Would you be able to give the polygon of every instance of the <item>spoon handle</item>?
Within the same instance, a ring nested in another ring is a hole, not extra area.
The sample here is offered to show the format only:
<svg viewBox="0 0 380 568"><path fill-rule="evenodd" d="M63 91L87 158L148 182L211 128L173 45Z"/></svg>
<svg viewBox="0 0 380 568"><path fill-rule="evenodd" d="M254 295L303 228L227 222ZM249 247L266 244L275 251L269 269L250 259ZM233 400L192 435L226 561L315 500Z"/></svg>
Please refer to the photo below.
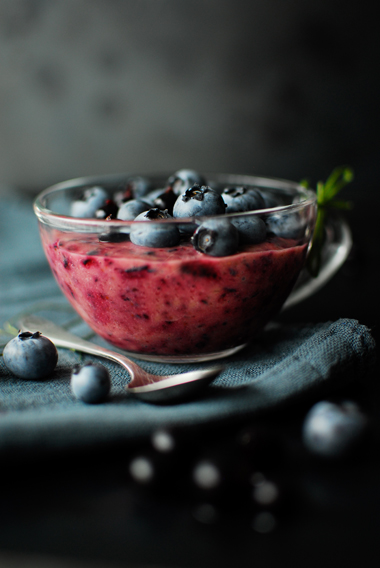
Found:
<svg viewBox="0 0 380 568"><path fill-rule="evenodd" d="M123 355L105 348L83 339L67 331L61 327L48 320L31 315L23 317L19 322L20 330L27 331L31 329L36 329L51 340L56 346L66 348L99 356L115 361L122 365L129 373L132 381L135 377L147 374L144 370L131 360Z"/></svg>

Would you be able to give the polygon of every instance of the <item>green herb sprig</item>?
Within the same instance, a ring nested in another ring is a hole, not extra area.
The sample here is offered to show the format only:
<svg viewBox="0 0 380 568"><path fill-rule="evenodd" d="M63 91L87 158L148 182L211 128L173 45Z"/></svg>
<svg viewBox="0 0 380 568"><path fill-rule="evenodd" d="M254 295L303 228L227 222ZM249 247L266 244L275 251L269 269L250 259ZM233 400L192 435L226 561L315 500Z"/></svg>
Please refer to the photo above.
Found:
<svg viewBox="0 0 380 568"><path fill-rule="evenodd" d="M319 273L321 265L322 251L325 240L325 222L329 210L334 209L346 210L352 207L351 202L335 199L336 195L349 183L353 180L354 176L353 170L347 166L341 166L334 169L324 184L324 182L318 181L316 190L317 198L317 214L316 223L311 243L311 247L308 255L306 267L311 276L316 277ZM308 183L304 181L300 183L306 187Z"/></svg>

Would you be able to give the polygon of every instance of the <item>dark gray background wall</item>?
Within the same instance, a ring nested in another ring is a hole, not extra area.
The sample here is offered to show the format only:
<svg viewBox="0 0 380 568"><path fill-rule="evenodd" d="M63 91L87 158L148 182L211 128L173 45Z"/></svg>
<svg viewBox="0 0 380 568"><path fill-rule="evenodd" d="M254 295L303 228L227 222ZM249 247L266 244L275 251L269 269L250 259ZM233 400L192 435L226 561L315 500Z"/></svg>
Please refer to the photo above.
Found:
<svg viewBox="0 0 380 568"><path fill-rule="evenodd" d="M324 177L338 164L349 163L356 169L356 185L365 198L376 193L379 146L379 48L376 3L333 0L190 0L0 0L0 181L5 185L19 185L32 191L67 178L98 173L171 171L183 167L274 176L293 179L309 176L312 181Z"/></svg>

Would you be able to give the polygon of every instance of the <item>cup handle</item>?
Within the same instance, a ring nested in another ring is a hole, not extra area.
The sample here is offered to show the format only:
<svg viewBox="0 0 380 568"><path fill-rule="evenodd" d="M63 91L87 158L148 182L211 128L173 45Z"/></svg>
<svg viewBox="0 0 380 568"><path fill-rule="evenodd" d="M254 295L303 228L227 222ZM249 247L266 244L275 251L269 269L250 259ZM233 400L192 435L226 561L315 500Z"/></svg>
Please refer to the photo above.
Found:
<svg viewBox="0 0 380 568"><path fill-rule="evenodd" d="M352 247L352 237L350 229L346 221L339 217L328 219L326 226L326 241L322 253L322 259L320 271L317 277L310 276L306 268L303 269L291 293L285 303L282 309L285 310L295 305L304 300L318 291L330 280L346 261Z"/></svg>

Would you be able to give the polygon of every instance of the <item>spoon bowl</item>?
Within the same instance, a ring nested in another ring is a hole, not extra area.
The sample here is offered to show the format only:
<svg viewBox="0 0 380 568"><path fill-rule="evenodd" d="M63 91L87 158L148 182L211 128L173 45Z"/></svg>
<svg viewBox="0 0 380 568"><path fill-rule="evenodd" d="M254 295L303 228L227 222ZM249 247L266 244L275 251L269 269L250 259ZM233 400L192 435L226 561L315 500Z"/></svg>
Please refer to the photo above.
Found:
<svg viewBox="0 0 380 568"><path fill-rule="evenodd" d="M149 373L143 369L134 361L119 353L97 345L67 331L63 328L44 318L37 317L33 315L28 315L19 319L18 326L21 331L38 331L53 342L58 347L67 348L105 358L116 362L123 366L128 372L131 380L125 387L128 392L145 401L155 403L164 403L179 402L196 395L213 380L219 375L223 368L221 365L207 369L191 371L178 374L161 376Z"/></svg>

